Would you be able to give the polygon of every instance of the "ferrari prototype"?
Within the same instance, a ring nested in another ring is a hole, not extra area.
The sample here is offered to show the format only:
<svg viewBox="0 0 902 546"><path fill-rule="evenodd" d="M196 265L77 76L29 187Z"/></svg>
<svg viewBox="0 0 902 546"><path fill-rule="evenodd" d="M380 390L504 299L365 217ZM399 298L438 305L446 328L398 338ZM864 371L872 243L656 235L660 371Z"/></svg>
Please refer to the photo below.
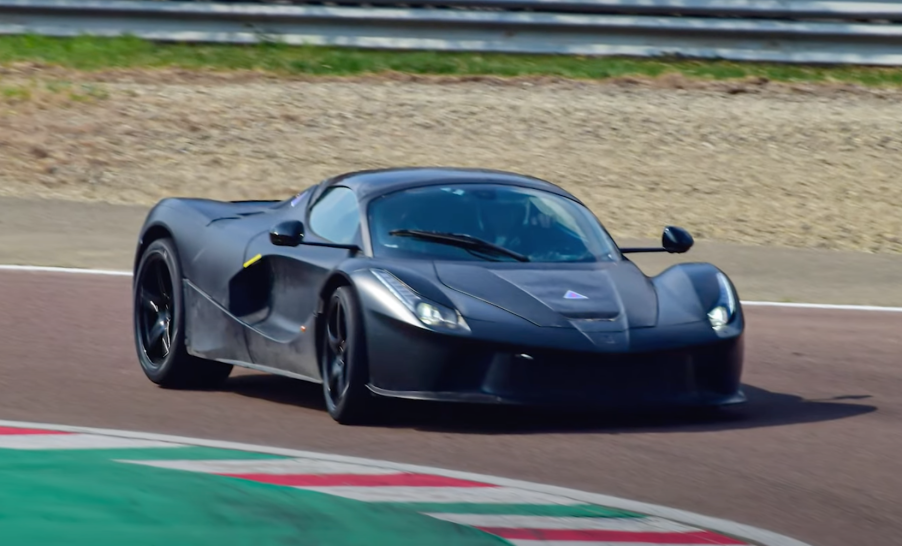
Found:
<svg viewBox="0 0 902 546"><path fill-rule="evenodd" d="M594 409L640 407L717 407L744 402L742 387L744 317L736 290L726 274L710 263L681 263L647 277L626 255L636 252L686 253L694 243L689 233L679 227L665 227L660 247L620 249L596 216L575 196L548 181L513 173L477 169L401 168L354 172L327 179L284 201L225 201L167 197L150 211L139 234L133 276L134 332L138 359L146 376L155 384L176 388L213 388L239 366L322 384L325 406L334 420L348 424L372 418L382 398Z"/></svg>

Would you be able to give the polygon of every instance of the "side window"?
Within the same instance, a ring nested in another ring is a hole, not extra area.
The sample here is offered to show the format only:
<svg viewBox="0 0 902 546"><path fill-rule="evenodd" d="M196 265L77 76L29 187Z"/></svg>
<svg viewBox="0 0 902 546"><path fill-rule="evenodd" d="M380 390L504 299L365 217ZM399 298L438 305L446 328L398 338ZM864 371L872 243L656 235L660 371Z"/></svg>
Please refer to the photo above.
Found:
<svg viewBox="0 0 902 546"><path fill-rule="evenodd" d="M310 229L319 236L334 243L345 244L353 243L360 224L359 208L354 191L340 186L328 189L313 207L310 214Z"/></svg>

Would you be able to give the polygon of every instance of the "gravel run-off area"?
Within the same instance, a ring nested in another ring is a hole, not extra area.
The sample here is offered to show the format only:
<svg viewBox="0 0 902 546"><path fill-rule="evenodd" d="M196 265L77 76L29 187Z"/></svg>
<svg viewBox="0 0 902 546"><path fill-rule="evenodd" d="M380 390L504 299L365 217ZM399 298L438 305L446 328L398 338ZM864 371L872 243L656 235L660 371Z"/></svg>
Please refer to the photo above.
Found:
<svg viewBox="0 0 902 546"><path fill-rule="evenodd" d="M633 80L603 83L569 81L376 77L348 79L281 79L260 75L206 75L182 72L124 72L87 75L58 70L34 69L0 73L0 195L147 204L174 195L221 199L284 198L323 178L348 171L378 167L439 165L504 169L534 175L562 185L589 205L615 237L658 237L664 224L682 225L700 239L753 244L902 253L902 92L773 85L766 83L692 85L678 78L653 82Z"/></svg>

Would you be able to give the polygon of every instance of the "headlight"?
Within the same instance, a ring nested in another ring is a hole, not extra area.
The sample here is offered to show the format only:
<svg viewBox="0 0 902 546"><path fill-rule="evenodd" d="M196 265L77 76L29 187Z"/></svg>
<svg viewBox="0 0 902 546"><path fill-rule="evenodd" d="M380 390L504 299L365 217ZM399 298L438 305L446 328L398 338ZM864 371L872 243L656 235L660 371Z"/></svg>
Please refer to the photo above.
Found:
<svg viewBox="0 0 902 546"><path fill-rule="evenodd" d="M373 269L371 271L388 289L399 300L425 325L429 326L461 331L468 331L469 327L463 317L455 310L429 300L421 296L388 271Z"/></svg>
<svg viewBox="0 0 902 546"><path fill-rule="evenodd" d="M724 328L734 317L736 310L736 296L728 279L722 272L718 272L716 276L719 284L720 294L716 304L708 313L708 318L711 325L714 330L718 331Z"/></svg>
<svg viewBox="0 0 902 546"><path fill-rule="evenodd" d="M730 313L724 306L717 306L708 313L708 317L712 327L716 330L722 329L730 320Z"/></svg>

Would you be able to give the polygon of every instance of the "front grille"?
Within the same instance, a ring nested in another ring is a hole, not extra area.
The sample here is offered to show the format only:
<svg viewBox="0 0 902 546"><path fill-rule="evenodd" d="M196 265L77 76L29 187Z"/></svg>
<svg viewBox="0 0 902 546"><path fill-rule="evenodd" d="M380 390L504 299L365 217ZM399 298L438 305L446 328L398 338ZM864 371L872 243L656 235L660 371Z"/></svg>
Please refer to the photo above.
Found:
<svg viewBox="0 0 902 546"><path fill-rule="evenodd" d="M735 387L736 370L729 364L728 351L716 346L692 351L666 351L658 352L606 354L602 353L528 352L532 359L516 357L516 352L499 354L491 366L485 386L493 393L501 396L534 397L579 401L604 399L625 402L659 398L690 396L702 391L715 392L722 391L726 392Z"/></svg>
<svg viewBox="0 0 902 546"><path fill-rule="evenodd" d="M639 393L650 395L665 395L694 390L692 358L685 353L655 353L651 354L609 355L532 355L534 360L513 359L507 384L511 389L524 394L531 390L555 397L599 394L607 396L634 396Z"/></svg>

